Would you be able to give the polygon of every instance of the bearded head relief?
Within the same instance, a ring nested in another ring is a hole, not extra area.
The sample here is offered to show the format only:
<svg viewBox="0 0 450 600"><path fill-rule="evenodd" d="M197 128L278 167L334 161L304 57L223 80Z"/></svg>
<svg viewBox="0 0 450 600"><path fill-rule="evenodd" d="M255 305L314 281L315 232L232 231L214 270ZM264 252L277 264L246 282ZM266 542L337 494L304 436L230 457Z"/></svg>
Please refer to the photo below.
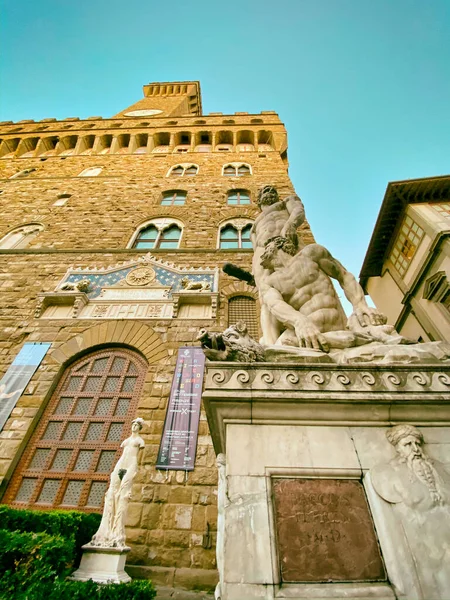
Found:
<svg viewBox="0 0 450 600"><path fill-rule="evenodd" d="M388 440L395 448L397 455L396 460L400 463L404 463L421 483L427 487L434 503L438 504L442 503L442 498L437 488L436 476L432 462L424 452L422 446L424 441L422 433L414 426L407 424L401 424L394 427L386 432L386 436Z"/></svg>

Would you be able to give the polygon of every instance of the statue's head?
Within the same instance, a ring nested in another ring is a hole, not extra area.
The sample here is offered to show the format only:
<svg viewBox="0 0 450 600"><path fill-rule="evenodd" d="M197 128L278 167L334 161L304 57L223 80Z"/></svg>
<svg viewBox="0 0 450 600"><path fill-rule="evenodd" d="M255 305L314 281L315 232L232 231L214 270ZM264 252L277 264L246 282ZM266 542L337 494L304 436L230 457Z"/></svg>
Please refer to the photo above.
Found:
<svg viewBox="0 0 450 600"><path fill-rule="evenodd" d="M423 457L423 452L421 446L423 442L423 437L421 432L414 426L407 424L402 424L393 427L385 433L388 440L394 447L401 459L410 460L416 457Z"/></svg>
<svg viewBox="0 0 450 600"><path fill-rule="evenodd" d="M270 185L266 185L259 189L257 199L257 203L260 209L263 206L268 206L273 204L279 201L278 193L275 187Z"/></svg>
<svg viewBox="0 0 450 600"><path fill-rule="evenodd" d="M132 421L132 431L141 431L144 425L144 421L142 418L138 417Z"/></svg>
<svg viewBox="0 0 450 600"><path fill-rule="evenodd" d="M261 266L268 269L275 267L275 262L280 252L280 251L292 256L296 255L297 249L291 241L286 238L279 236L269 239L265 245L265 249L261 257Z"/></svg>

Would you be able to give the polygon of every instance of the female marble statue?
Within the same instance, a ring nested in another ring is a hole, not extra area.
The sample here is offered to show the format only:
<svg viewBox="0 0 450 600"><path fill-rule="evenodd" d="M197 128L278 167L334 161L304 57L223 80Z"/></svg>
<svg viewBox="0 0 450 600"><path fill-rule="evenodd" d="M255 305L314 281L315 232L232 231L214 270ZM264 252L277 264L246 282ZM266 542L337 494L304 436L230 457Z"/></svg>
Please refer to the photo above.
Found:
<svg viewBox="0 0 450 600"><path fill-rule="evenodd" d="M125 547L125 524L128 502L131 495L132 482L136 474L138 466L138 454L145 444L139 434L144 422L142 418L136 418L132 423L132 434L121 443L122 454L110 476L110 484L105 496L103 514L99 529L92 539L91 545L105 547Z"/></svg>

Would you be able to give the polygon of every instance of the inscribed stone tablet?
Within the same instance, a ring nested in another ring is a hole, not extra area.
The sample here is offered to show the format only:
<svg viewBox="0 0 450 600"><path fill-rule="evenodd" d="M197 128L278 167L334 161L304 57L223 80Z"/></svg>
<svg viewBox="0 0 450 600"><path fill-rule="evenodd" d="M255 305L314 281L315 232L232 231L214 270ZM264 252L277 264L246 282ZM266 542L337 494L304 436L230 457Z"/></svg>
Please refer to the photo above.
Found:
<svg viewBox="0 0 450 600"><path fill-rule="evenodd" d="M359 481L339 479L297 479L274 478L273 484L276 527L281 576L283 582L380 581L385 580L386 576L370 513L363 488Z"/></svg>

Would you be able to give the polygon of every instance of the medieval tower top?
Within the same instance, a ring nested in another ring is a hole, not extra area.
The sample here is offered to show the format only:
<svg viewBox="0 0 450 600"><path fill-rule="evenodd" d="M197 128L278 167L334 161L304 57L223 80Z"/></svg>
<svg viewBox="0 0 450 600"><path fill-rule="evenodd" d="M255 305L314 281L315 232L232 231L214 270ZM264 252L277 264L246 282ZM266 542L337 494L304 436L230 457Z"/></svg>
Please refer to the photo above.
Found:
<svg viewBox="0 0 450 600"><path fill-rule="evenodd" d="M152 117L154 116L167 117L197 116L202 115L202 110L200 84L198 81L185 81L181 82L155 82L143 86L144 98L115 115L115 117Z"/></svg>

